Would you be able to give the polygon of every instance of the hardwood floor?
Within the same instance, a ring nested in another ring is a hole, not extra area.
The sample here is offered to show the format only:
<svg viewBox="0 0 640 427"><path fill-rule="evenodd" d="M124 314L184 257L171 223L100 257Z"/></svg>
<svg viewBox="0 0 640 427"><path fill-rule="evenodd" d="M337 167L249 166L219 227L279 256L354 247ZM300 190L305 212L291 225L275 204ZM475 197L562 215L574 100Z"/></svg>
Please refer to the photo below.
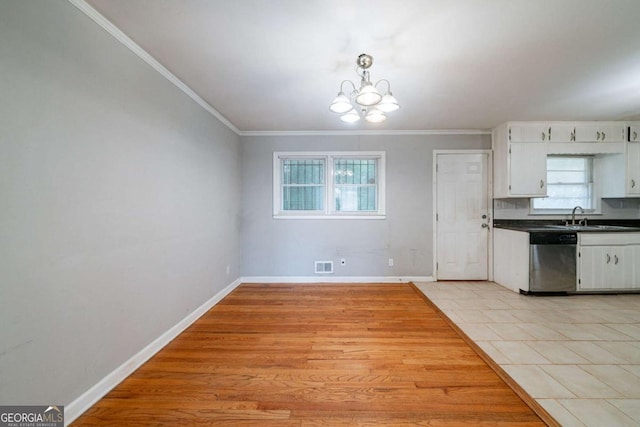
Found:
<svg viewBox="0 0 640 427"><path fill-rule="evenodd" d="M189 426L341 426L345 425L440 426L468 425L539 426L545 424L488 366L438 314L410 284L362 284L278 285L245 284L240 286L76 421L72 426L141 426L156 425Z"/></svg>

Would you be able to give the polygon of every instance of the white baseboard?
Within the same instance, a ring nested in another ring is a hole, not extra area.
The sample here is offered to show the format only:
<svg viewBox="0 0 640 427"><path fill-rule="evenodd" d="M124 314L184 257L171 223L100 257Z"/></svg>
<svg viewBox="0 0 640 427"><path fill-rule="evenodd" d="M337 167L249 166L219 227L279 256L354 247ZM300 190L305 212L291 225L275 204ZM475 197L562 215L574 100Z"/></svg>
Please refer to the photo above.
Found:
<svg viewBox="0 0 640 427"><path fill-rule="evenodd" d="M139 352L125 362L68 405L64 406L65 418L65 425L69 425L100 399L154 355L221 300L243 282L241 279L237 279L207 301Z"/></svg>
<svg viewBox="0 0 640 427"><path fill-rule="evenodd" d="M351 276L340 276L342 277L317 275L318 276L253 276L241 278L242 283L397 283L420 282L434 282L433 276L373 276L369 277Z"/></svg>

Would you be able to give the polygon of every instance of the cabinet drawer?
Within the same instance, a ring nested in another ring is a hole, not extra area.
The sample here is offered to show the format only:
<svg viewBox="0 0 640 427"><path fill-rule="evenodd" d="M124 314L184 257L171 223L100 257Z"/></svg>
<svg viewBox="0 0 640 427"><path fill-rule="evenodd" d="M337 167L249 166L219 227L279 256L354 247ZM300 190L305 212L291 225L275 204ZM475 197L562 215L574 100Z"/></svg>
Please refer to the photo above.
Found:
<svg viewBox="0 0 640 427"><path fill-rule="evenodd" d="M617 232L615 233L578 233L578 242L580 246L589 246L612 245L640 245L640 232Z"/></svg>

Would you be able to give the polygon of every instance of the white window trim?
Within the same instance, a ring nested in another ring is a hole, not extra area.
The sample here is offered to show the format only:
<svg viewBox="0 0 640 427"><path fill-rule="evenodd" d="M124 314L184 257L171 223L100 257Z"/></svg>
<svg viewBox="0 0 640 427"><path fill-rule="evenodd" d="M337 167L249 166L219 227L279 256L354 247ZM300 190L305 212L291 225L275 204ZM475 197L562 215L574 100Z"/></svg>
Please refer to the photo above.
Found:
<svg viewBox="0 0 640 427"><path fill-rule="evenodd" d="M273 219L361 219L365 220L386 218L386 152L382 151L325 151L321 152L273 152ZM377 177L378 183L378 211L364 212L343 212L334 210L334 158L347 158L349 157L364 159L378 159ZM281 211L282 198L281 189L281 162L285 159L325 159L325 200L323 211Z"/></svg>

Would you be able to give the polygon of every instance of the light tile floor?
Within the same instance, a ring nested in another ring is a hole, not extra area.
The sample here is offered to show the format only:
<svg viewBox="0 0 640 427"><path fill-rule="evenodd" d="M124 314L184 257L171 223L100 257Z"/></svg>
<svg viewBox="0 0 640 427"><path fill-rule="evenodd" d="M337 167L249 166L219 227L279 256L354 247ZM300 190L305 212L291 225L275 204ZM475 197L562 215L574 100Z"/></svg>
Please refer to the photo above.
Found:
<svg viewBox="0 0 640 427"><path fill-rule="evenodd" d="M523 296L491 282L417 282L418 288L431 300L563 426L640 426L640 295L585 295L554 297Z"/></svg>

